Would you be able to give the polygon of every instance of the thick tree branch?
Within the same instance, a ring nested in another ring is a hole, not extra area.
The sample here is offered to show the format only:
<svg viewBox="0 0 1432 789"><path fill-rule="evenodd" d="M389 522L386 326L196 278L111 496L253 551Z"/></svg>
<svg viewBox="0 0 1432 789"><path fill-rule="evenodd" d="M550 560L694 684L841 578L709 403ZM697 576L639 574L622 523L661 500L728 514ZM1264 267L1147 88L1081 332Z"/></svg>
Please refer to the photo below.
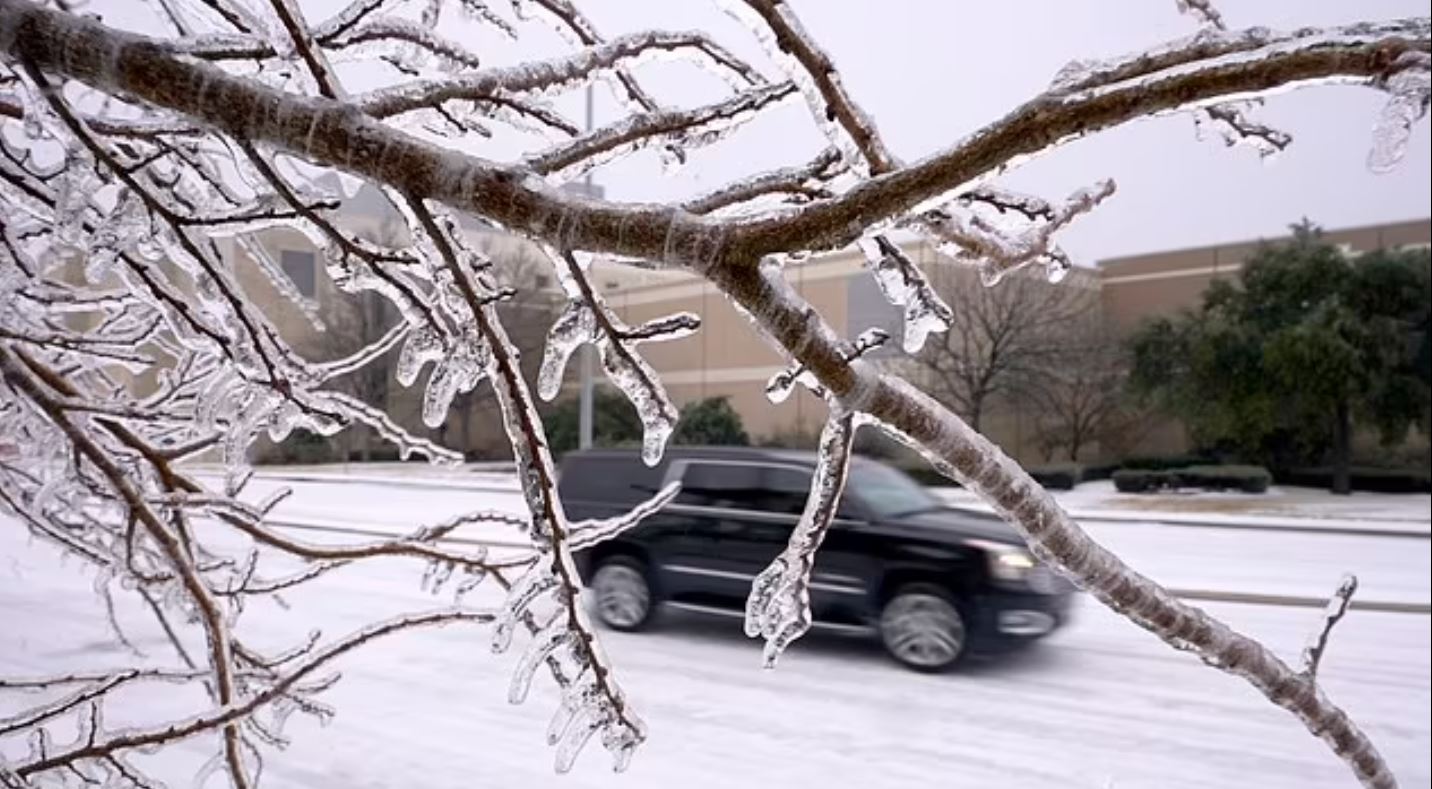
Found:
<svg viewBox="0 0 1432 789"><path fill-rule="evenodd" d="M1382 76L1402 53L1432 51L1425 20L1332 32L1316 46L1292 46L1307 37L1265 35L1262 46L1232 48L1237 57L1203 54L1203 67L1171 69L1160 78L1115 83L1100 89L1039 97L947 150L864 183L834 199L760 217L714 220L667 207L578 199L530 178L520 169L439 149L397 132L347 106L319 99L299 100L201 63L187 62L169 53L162 44L17 0L0 0L0 50L12 58L29 57L40 67L83 81L98 89L126 93L209 124L237 137L258 140L489 218L509 228L541 238L555 239L559 224L570 247L703 268L729 259L751 267L761 255L795 249L830 249L854 241L865 227L901 214L930 199L977 182L1013 159L1046 150L1065 140L1154 114L1293 85L1339 79L1369 82ZM1174 64L1185 67L1208 49L1189 45Z"/></svg>

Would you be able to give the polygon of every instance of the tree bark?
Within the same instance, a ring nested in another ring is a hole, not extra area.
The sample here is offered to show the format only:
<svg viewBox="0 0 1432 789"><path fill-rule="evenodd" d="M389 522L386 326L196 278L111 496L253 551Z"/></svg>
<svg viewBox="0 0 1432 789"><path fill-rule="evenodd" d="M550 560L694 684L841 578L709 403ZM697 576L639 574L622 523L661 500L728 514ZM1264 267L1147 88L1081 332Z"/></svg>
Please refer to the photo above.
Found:
<svg viewBox="0 0 1432 789"><path fill-rule="evenodd" d="M1339 495L1351 495L1350 473L1351 443L1352 426L1349 405L1345 399L1337 403L1334 429L1332 493Z"/></svg>

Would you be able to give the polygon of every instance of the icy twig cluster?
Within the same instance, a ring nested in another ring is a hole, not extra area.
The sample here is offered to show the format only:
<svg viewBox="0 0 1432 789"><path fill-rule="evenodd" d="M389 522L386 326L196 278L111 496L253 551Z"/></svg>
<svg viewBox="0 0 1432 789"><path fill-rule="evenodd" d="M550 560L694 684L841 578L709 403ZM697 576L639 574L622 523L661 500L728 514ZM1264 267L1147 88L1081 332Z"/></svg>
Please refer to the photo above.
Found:
<svg viewBox="0 0 1432 789"><path fill-rule="evenodd" d="M807 508L787 548L752 588L747 631L765 638L768 666L809 627L809 573L837 506L858 424L878 425L994 504L1037 553L1119 614L1253 686L1324 739L1367 786L1395 785L1374 745L1316 683L1316 665L1352 591L1341 592L1301 671L1134 571L1084 533L1020 468L945 407L863 356L888 338L873 330L845 340L788 284L783 267L818 251L858 243L885 296L905 312L902 346L914 351L959 318L894 239L897 228L923 234L997 288L1032 263L1056 280L1071 266L1054 236L1114 192L1106 180L1058 202L1011 192L994 181L1013 166L1075 138L1155 114L1193 110L1233 138L1273 151L1292 139L1251 119L1239 104L1288 86L1356 82L1388 93L1368 163L1376 171L1395 165L1429 102L1429 23L1426 18L1293 31L1233 30L1209 2L1179 2L1204 27L1194 36L1109 61L1069 63L1045 91L948 148L907 164L893 154L824 51L782 0L727 0L764 45L777 79L699 32L641 31L605 38L571 0L514 0L510 16L478 0L356 0L312 23L294 0L171 0L154 6L167 37L144 38L30 0L0 0L0 372L0 443L25 447L21 459L0 459L0 509L93 569L104 605L116 594L138 594L173 640L175 664L1 683L0 691L47 689L48 699L0 722L0 737L29 736L29 755L0 765L5 785L151 785L126 757L189 736L218 735L213 768L241 788L256 782L261 752L283 745L282 721L292 709L326 718L327 661L387 633L450 622L492 624L492 647L502 652L526 630L509 697L521 702L539 672L552 676L562 696L548 733L562 771L596 737L623 767L646 735L587 619L572 552L617 537L677 494L668 486L628 513L597 521L568 521L533 395L500 310L516 293L506 271L463 234L462 211L545 249L568 299L550 334L535 394L555 397L574 349L594 344L607 374L642 414L645 460L658 464L678 414L639 345L696 331L696 315L675 315L630 327L599 297L588 276L593 256L698 273L719 288L791 362L767 389L778 400L800 382L823 396L831 411ZM282 496L253 500L246 452L255 439L365 424L406 454L453 462L458 454L403 429L384 412L335 386L397 349L399 383L423 387L422 421L442 425L456 397L490 386L511 446L528 516L475 513L385 541L314 545L291 538L270 518ZM272 654L245 642L244 600L293 588L375 556L411 557L426 565L420 583L461 596L487 578L507 591L499 611L446 609L376 624L333 642L316 637ZM588 169L650 149L676 164L799 94L831 146L806 162L751 175L674 205L612 203L557 188ZM293 228L322 248L326 274L346 296L382 298L398 316L377 340L338 359L305 359L258 306L228 250L241 250L268 285L314 323L325 316L264 251L262 233ZM211 708L152 729L115 730L104 725L104 702L116 688L159 681L202 684ZM666 106L643 83L641 68L677 57L713 72L728 93L699 106ZM490 64L453 31L464 25L518 40L537 23L558 31L571 50L521 64ZM380 187L402 220L405 242L374 243L345 229L339 207L364 181ZM501 563L441 540L472 523L512 526L529 536L531 552ZM559 109L558 95L603 82L626 113L588 133ZM187 473L181 461L208 451L225 462L215 487ZM340 77L354 61L378 62L385 76L355 92ZM485 157L489 139L516 134L532 139L521 157ZM241 535L249 552L221 548L213 534ZM59 719L78 739L56 744Z"/></svg>
<svg viewBox="0 0 1432 789"><path fill-rule="evenodd" d="M782 652L809 629L812 623L810 607L810 577L818 549L837 512L847 476L854 436L858 423L856 414L841 413L838 404L822 432L817 451L817 462L807 502L786 549L754 579L745 614L745 631L748 636L765 638L764 661L766 668L773 668Z"/></svg>

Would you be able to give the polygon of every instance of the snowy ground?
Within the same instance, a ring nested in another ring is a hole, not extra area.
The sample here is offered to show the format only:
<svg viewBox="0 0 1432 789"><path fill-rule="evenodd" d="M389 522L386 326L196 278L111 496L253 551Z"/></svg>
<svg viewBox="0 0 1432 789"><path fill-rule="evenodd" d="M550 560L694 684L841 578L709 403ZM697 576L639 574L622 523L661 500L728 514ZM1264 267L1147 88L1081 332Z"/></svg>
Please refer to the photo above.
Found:
<svg viewBox="0 0 1432 789"><path fill-rule="evenodd" d="M1115 549L1137 568L1169 586L1184 589L1324 597L1334 589L1344 571L1358 574L1362 582L1359 597L1369 601L1432 603L1432 555L1427 540L1414 538L1369 538L1356 535L1165 527L1143 522L1086 522L1085 527L1098 539ZM494 489L433 486L359 484L349 481L302 482L259 477L250 486L256 497L286 485L295 491L275 514L303 525L318 525L394 534L471 509L490 508L521 511L520 494ZM507 529L467 529L462 536L501 542L519 537Z"/></svg>
<svg viewBox="0 0 1432 789"><path fill-rule="evenodd" d="M1427 494L1392 494L1360 492L1340 497L1319 489L1274 486L1265 494L1247 494L1231 492L1188 492L1157 494L1122 494L1108 480L1083 483L1073 490L1053 492L1055 497L1067 511L1079 518L1103 520L1152 520L1171 523L1193 522L1198 523L1315 529L1388 531L1427 534L1432 530L1432 497ZM972 492L957 488L939 489L942 496L953 503L977 505L978 499Z"/></svg>
<svg viewBox="0 0 1432 789"><path fill-rule="evenodd" d="M266 787L346 788L515 786L571 789L807 785L826 787L945 786L1205 787L1209 786L1328 787L1352 785L1349 773L1292 719L1239 682L1204 667L1085 600L1074 623L1034 651L934 678L899 670L863 641L818 635L800 643L773 673L758 669L759 649L727 621L670 616L654 634L604 634L621 680L653 730L628 775L612 776L604 754L593 746L570 776L554 777L542 738L555 698L545 685L522 708L505 705L507 677L516 655L491 656L483 630L462 629L404 634L342 659L345 678L329 695L340 715L326 730L298 718L289 724L294 746L267 759ZM1362 572L1367 599L1428 601L1428 543L1410 539L1153 527L1122 523L1096 525L1096 535L1127 553L1136 565L1174 586L1325 595L1345 568ZM1428 616L1354 611L1341 626L1321 672L1329 693L1363 722L1409 788L1432 786L1432 666ZM8 522L0 522L0 676L101 668L129 659L113 647L87 578ZM419 566L386 560L342 571L290 599L293 611L258 605L246 614L251 639L278 644L320 625L330 637L388 614L442 605L418 589ZM350 484L303 484L283 516L397 532L461 509L514 507L517 498L502 493ZM1318 613L1298 608L1210 603L1209 609L1294 659ZM110 714L114 725L183 714L201 707L201 699L168 689ZM187 784L187 770L212 754L212 742L194 741L154 766L177 787ZM162 657L163 644L134 607L120 611L142 648ZM15 699L0 694L0 718L14 711ZM469 600L476 605L496 605L492 591ZM0 741L12 756L19 743Z"/></svg>

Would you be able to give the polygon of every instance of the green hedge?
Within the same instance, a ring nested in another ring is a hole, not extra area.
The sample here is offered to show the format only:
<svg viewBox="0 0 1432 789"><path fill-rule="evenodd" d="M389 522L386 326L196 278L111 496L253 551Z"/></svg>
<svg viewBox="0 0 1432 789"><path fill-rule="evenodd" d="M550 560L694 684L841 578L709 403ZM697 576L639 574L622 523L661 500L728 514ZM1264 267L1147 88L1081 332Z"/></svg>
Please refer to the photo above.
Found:
<svg viewBox="0 0 1432 789"><path fill-rule="evenodd" d="M300 428L292 431L286 440L274 446L272 450L260 458L259 462L274 464L315 464L332 462L341 458L341 454L335 442L329 438Z"/></svg>
<svg viewBox="0 0 1432 789"><path fill-rule="evenodd" d="M1167 455L1159 456L1151 455L1149 456L1135 456L1127 458L1118 464L1117 468L1122 469L1164 471L1209 465L1212 461L1207 456L1189 455Z"/></svg>
<svg viewBox="0 0 1432 789"><path fill-rule="evenodd" d="M1165 470L1141 469L1121 469L1113 473L1113 480L1117 491L1128 493L1136 493L1187 488L1198 488L1208 490L1237 490L1247 493L1265 493L1273 478L1266 469L1255 466L1220 465L1204 465Z"/></svg>
<svg viewBox="0 0 1432 789"><path fill-rule="evenodd" d="M1077 463L1061 463L1027 468L1027 472L1046 489L1057 490L1071 490L1082 482L1098 479L1107 479L1114 469L1108 465L1087 467ZM955 486L955 483L927 466L901 467L904 472L922 484L928 486Z"/></svg>
<svg viewBox="0 0 1432 789"><path fill-rule="evenodd" d="M1047 489L1056 490L1071 490L1084 479L1084 468L1078 463L1063 463L1029 468L1028 473L1040 484Z"/></svg>
<svg viewBox="0 0 1432 789"><path fill-rule="evenodd" d="M1432 492L1432 474L1422 469L1396 469L1353 466L1350 471L1352 490L1371 492L1402 493ZM1280 484L1322 488L1331 488L1333 473L1329 467L1293 469L1279 473L1277 477Z"/></svg>

